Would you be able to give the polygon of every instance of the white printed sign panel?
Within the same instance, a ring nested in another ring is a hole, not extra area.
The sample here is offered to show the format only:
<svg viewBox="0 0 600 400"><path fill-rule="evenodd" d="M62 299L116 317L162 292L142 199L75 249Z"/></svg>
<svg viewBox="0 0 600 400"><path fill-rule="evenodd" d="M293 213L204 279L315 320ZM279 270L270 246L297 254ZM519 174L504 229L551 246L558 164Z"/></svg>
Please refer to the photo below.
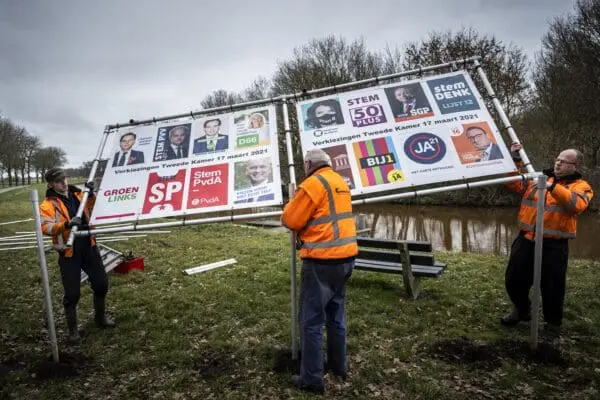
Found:
<svg viewBox="0 0 600 400"><path fill-rule="evenodd" d="M91 222L96 225L109 223L141 220L154 218L195 214L250 207L258 207L281 204L282 200L275 107L269 106L197 119L161 123L124 129L116 132L117 138L98 192Z"/></svg>
<svg viewBox="0 0 600 400"><path fill-rule="evenodd" d="M494 122L470 77L466 72L455 72L438 76L365 89L299 102L297 108L303 154L311 148L321 148L331 157L333 168L342 175L355 195L462 179L488 176L514 171L516 168Z"/></svg>

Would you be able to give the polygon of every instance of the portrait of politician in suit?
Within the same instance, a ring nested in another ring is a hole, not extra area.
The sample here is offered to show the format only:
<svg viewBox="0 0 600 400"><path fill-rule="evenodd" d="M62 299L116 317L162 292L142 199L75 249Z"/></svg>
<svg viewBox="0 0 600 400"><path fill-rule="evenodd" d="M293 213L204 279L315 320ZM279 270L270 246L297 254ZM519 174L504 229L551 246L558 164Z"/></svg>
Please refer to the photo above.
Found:
<svg viewBox="0 0 600 400"><path fill-rule="evenodd" d="M169 143L166 145L164 154L166 154L165 160L179 159L188 157L190 131L188 127L183 125L179 125L170 129L169 134Z"/></svg>
<svg viewBox="0 0 600 400"><path fill-rule="evenodd" d="M249 160L246 164L244 172L245 180L242 185L242 188L248 189L255 188L267 188L272 181L271 159L267 157L268 158L253 159ZM259 194L235 201L235 204L256 202L272 200L274 199L274 194L272 191L271 193Z"/></svg>
<svg viewBox="0 0 600 400"><path fill-rule="evenodd" d="M480 152L479 157L476 162L504 159L500 149L500 147L492 141L491 134L480 127L476 126L471 126L466 130L465 134L468 139L476 150Z"/></svg>
<svg viewBox="0 0 600 400"><path fill-rule="evenodd" d="M222 122L218 117L213 119L207 119L203 125L204 135L194 140L193 151L194 154L199 154L211 152L227 150L228 148L228 135L221 133Z"/></svg>
<svg viewBox="0 0 600 400"><path fill-rule="evenodd" d="M136 138L136 134L132 132L128 132L120 136L120 151L116 152L113 158L112 167L118 167L127 165L140 164L144 163L144 153L141 151L132 150L133 145L135 144Z"/></svg>
<svg viewBox="0 0 600 400"><path fill-rule="evenodd" d="M426 117L433 115L430 105L419 83L416 83L384 89L393 114L395 121L399 122L410 119Z"/></svg>

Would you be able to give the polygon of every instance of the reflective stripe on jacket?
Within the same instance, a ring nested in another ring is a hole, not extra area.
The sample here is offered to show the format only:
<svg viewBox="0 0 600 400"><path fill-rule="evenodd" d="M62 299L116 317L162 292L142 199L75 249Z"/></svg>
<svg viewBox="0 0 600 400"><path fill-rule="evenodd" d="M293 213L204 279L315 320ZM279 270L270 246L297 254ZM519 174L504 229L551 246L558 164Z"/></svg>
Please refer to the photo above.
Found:
<svg viewBox="0 0 600 400"><path fill-rule="evenodd" d="M350 189L341 176L330 167L326 167L317 170L314 174L305 179L292 199L285 207L282 217L282 223L288 228L297 232L302 242L300 253L300 258L323 259L342 259L358 255L358 249L356 239L356 229L352 213Z"/></svg>
<svg viewBox="0 0 600 400"><path fill-rule="evenodd" d="M69 214L67 208L60 198L53 196L49 196L40 204L41 228L44 235L52 236L54 249L66 257L72 257L73 253L72 247L67 247L66 244L71 230L65 227L65 222L69 220ZM93 195L88 198L87 206L84 209L84 214L87 221L89 221L94 202ZM83 192L79 191L69 192L81 202L83 197ZM90 237L92 247L96 245L95 237Z"/></svg>
<svg viewBox="0 0 600 400"><path fill-rule="evenodd" d="M577 227L577 216L586 210L593 196L593 192L589 184L579 177L572 179L558 179L550 175L548 182L557 181L552 191L546 191L544 209L544 225L543 236L548 238L571 239L576 237ZM530 240L534 240L537 210L537 189L534 181L530 181L526 184L522 182L513 182L506 185L512 190L523 194L518 219L519 228L526 233L525 237Z"/></svg>

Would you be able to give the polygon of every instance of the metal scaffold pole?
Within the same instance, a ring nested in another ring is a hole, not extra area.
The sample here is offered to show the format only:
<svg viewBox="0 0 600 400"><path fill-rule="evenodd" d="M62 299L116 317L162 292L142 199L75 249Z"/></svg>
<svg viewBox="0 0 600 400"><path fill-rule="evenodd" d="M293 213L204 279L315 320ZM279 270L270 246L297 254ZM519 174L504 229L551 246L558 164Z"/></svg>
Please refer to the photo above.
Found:
<svg viewBox="0 0 600 400"><path fill-rule="evenodd" d="M296 231L290 231L290 279L291 313L291 329L292 343L291 347L292 355L292 359L297 359L298 355L298 345L299 341L298 336L298 309L297 288L296 275L297 277L296 264ZM291 199L295 193L296 183L294 164L293 149L291 142L291 131L290 126L287 100L285 98L282 105L288 162L290 179L289 188L289 198Z"/></svg>
<svg viewBox="0 0 600 400"><path fill-rule="evenodd" d="M52 350L52 356L54 361L58 363L59 361L59 357L54 318L48 274L43 237L41 229L41 220L39 208L39 196L37 190L34 189L30 191L30 200L32 203L33 212L36 226L36 232L39 266L42 278L42 282L44 293L44 303L47 316L47 322L49 334L49 338Z"/></svg>

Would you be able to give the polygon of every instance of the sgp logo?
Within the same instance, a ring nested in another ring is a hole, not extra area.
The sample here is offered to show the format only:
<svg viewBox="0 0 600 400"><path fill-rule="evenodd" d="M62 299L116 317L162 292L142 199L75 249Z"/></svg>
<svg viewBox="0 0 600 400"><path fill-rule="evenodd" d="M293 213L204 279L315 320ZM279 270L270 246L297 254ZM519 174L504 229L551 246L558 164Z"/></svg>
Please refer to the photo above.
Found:
<svg viewBox="0 0 600 400"><path fill-rule="evenodd" d="M321 137L323 134L324 132L322 131L324 130L318 129L314 131L313 134L316 137Z"/></svg>

